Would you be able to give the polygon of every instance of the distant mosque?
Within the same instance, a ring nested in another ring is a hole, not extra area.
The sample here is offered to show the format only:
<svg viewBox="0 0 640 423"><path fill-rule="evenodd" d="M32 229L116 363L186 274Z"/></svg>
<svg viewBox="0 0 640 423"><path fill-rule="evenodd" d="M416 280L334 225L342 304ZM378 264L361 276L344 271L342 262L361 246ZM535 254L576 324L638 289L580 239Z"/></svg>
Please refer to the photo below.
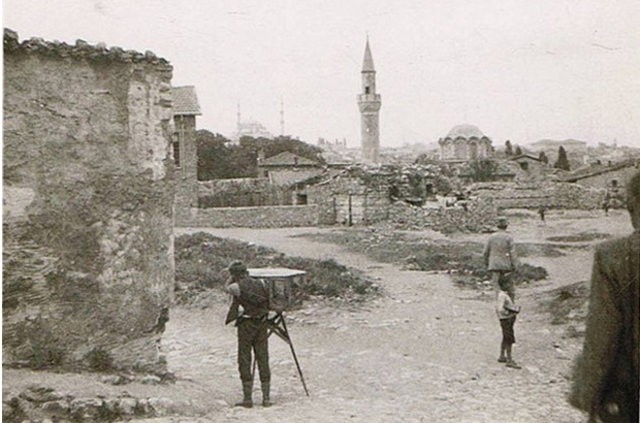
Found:
<svg viewBox="0 0 640 423"><path fill-rule="evenodd" d="M368 38L367 38L361 74L362 82L362 93L357 96L359 109L361 114L361 134L362 156L364 162L374 164L379 163L380 138L379 133L379 111L381 107L381 95L376 93L376 80L375 76L376 72L374 66Z"/></svg>
<svg viewBox="0 0 640 423"><path fill-rule="evenodd" d="M235 131L231 138L234 143L238 143L241 138L246 136L256 138L266 138L271 139L274 137L272 133L267 130L266 127L257 121L252 119L250 119L243 121L241 119L240 107L238 104L237 111L237 126Z"/></svg>
<svg viewBox="0 0 640 423"><path fill-rule="evenodd" d="M468 124L462 124L453 127L446 136L445 138L440 138L438 142L439 146L439 158L441 161L458 162L489 158L492 154L492 142L478 127Z"/></svg>

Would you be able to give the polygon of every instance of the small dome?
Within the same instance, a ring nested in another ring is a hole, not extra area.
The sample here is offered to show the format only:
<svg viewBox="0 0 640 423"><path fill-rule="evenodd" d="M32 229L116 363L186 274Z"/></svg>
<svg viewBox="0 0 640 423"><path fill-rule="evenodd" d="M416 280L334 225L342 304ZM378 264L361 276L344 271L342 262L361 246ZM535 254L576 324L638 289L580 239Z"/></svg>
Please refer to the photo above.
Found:
<svg viewBox="0 0 640 423"><path fill-rule="evenodd" d="M457 139L455 138L461 137L467 139L474 137L479 139L485 136L479 129L479 128L473 125L467 124L463 124L453 127L449 132L446 138Z"/></svg>

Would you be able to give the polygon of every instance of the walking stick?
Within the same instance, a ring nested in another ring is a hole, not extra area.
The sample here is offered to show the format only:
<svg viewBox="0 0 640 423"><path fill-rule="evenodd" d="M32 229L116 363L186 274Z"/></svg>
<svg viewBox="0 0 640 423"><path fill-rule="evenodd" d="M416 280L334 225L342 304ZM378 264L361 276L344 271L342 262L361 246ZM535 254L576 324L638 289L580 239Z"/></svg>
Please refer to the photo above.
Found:
<svg viewBox="0 0 640 423"><path fill-rule="evenodd" d="M309 396L309 394L299 362L289 334L286 325L284 317L282 313L278 313L274 318L268 320L270 328L268 335L269 337L273 332L282 339L289 345L302 383L304 389L307 396ZM282 327L279 326L279 323L282 323Z"/></svg>

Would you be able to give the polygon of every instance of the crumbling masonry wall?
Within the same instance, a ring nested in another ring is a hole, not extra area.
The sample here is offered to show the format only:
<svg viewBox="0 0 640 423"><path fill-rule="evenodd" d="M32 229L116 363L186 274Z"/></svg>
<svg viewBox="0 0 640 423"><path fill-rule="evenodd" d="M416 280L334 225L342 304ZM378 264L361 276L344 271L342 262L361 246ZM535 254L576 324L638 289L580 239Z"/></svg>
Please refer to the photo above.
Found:
<svg viewBox="0 0 640 423"><path fill-rule="evenodd" d="M491 183L474 184L470 189L480 197L492 199L499 209L516 208L538 208L542 206L557 209L580 209L587 210L600 208L604 200L606 193L606 189L585 188L577 184L561 182L551 182L544 184Z"/></svg>
<svg viewBox="0 0 640 423"><path fill-rule="evenodd" d="M20 43L16 34L5 29L4 39L3 282L3 362L39 367L56 365L76 367L107 366L153 371L165 370L157 348L172 297L174 282L172 224L173 193L169 125L171 114L171 65L149 52L144 54L78 42L74 45L33 39Z"/></svg>
<svg viewBox="0 0 640 423"><path fill-rule="evenodd" d="M290 205L288 206L233 207L219 208L192 208L190 218L184 222L186 227L220 227L270 228L316 226L318 223L318 208L314 205Z"/></svg>

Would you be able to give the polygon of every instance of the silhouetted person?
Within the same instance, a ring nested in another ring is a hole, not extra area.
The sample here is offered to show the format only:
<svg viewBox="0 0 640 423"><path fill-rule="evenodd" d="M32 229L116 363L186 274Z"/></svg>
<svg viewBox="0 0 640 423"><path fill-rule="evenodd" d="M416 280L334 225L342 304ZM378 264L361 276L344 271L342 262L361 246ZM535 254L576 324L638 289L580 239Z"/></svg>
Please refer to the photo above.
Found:
<svg viewBox="0 0 640 423"><path fill-rule="evenodd" d="M545 222L545 216L546 208L543 206L541 206L538 211L540 218L543 223Z"/></svg>
<svg viewBox="0 0 640 423"><path fill-rule="evenodd" d="M640 171L631 178L627 188L627 205L635 231L631 235L602 243L596 248L591 278L590 299L583 350L574 367L574 380L569 400L572 405L589 413L590 422L638 422L639 391L639 338L640 220Z"/></svg>

